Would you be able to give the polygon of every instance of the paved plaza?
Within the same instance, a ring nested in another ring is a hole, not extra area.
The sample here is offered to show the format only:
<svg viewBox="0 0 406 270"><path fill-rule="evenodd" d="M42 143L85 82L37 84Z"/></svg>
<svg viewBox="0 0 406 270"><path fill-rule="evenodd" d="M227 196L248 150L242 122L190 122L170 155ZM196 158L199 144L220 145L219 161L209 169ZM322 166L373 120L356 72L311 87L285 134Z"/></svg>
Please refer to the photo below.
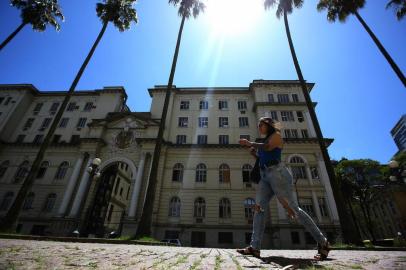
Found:
<svg viewBox="0 0 406 270"><path fill-rule="evenodd" d="M215 269L219 270L228 269L354 269L406 269L406 251L352 251L342 250L332 251L330 259L322 262L312 260L315 250L263 250L261 259L248 256L246 257L240 255L232 249L201 248L155 246L135 245L80 243L0 239L0 269L135 269L161 269L165 270L176 269Z"/></svg>

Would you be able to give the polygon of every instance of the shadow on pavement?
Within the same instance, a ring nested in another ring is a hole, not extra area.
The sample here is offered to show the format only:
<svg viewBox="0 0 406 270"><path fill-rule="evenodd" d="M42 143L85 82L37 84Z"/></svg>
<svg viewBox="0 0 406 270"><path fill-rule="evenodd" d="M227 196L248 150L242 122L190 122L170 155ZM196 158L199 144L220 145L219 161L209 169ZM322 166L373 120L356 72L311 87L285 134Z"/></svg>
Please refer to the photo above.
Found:
<svg viewBox="0 0 406 270"><path fill-rule="evenodd" d="M261 259L264 263L271 264L277 264L283 267L290 266L289 269L296 269L300 268L300 269L313 266L318 269L318 260L312 259L296 258L292 258L277 256L270 256L268 257L261 257ZM334 260L329 258L324 261L329 261Z"/></svg>

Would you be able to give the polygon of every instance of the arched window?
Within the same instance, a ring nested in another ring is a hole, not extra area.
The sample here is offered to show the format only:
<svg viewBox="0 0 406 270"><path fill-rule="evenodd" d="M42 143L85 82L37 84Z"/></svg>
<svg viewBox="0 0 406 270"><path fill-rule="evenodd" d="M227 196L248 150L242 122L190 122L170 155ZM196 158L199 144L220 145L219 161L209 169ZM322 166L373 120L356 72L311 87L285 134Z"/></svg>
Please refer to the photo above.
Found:
<svg viewBox="0 0 406 270"><path fill-rule="evenodd" d="M27 175L29 171L29 161L25 160L27 161L22 162L19 166L15 175L15 182L17 183L23 180Z"/></svg>
<svg viewBox="0 0 406 270"><path fill-rule="evenodd" d="M6 161L3 161L0 166L0 178L4 177L5 173L6 175L7 170L10 165L10 163L7 159Z"/></svg>
<svg viewBox="0 0 406 270"><path fill-rule="evenodd" d="M198 164L196 168L196 182L206 182L207 174L207 170L206 165L201 163L202 164Z"/></svg>
<svg viewBox="0 0 406 270"><path fill-rule="evenodd" d="M56 197L57 197L55 193L50 193L52 194L49 194L45 202L43 209L44 212L51 212L53 209L56 201Z"/></svg>
<svg viewBox="0 0 406 270"><path fill-rule="evenodd" d="M35 194L32 192L30 192L25 199L25 201L24 201L22 209L24 210L28 210L32 209L32 206L35 198Z"/></svg>
<svg viewBox="0 0 406 270"><path fill-rule="evenodd" d="M227 198L222 198L219 203L219 217L222 218L231 218L231 204L229 199Z"/></svg>
<svg viewBox="0 0 406 270"><path fill-rule="evenodd" d="M252 166L248 164L244 164L242 168L242 173L243 183L247 183L250 182L250 175L252 168Z"/></svg>
<svg viewBox="0 0 406 270"><path fill-rule="evenodd" d="M305 162L301 157L297 156L293 156L290 160L291 168L293 176L293 178L298 179L307 179L306 171L305 166Z"/></svg>
<svg viewBox="0 0 406 270"><path fill-rule="evenodd" d="M205 200L202 198L200 197L196 199L194 203L194 217L203 218L205 217L205 208L206 208L205 204Z"/></svg>
<svg viewBox="0 0 406 270"><path fill-rule="evenodd" d="M255 200L251 198L248 198L244 200L245 217L247 219L253 219L254 212L253 207L255 204Z"/></svg>
<svg viewBox="0 0 406 270"><path fill-rule="evenodd" d="M67 172L69 165L69 163L65 161L61 163L58 168L55 176L56 177L54 178L59 180L64 178Z"/></svg>
<svg viewBox="0 0 406 270"><path fill-rule="evenodd" d="M172 181L178 182L182 182L183 180L183 172L184 168L182 164L180 163L176 163L173 168Z"/></svg>
<svg viewBox="0 0 406 270"><path fill-rule="evenodd" d="M172 197L169 204L169 216L172 217L180 217L180 213L181 203L180 199L177 197Z"/></svg>
<svg viewBox="0 0 406 270"><path fill-rule="evenodd" d="M222 183L230 183L230 169L228 165L226 164L221 164L219 168L219 182Z"/></svg>
<svg viewBox="0 0 406 270"><path fill-rule="evenodd" d="M36 178L42 178L44 177L49 166L49 162L47 161L43 161L41 164L37 174Z"/></svg>
<svg viewBox="0 0 406 270"><path fill-rule="evenodd" d="M8 210L9 207L11 203L14 196L14 193L12 192L7 192L4 196L0 206L0 211L4 211Z"/></svg>

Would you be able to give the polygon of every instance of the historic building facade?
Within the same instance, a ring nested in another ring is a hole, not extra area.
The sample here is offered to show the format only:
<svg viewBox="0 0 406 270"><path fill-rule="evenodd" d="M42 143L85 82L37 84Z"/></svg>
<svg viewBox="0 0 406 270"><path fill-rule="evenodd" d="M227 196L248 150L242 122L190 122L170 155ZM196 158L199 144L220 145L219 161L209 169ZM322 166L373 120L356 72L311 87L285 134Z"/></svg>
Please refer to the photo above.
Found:
<svg viewBox="0 0 406 270"><path fill-rule="evenodd" d="M258 138L257 119L266 114L282 122L285 145L283 160L291 170L296 182L295 187L301 207L310 214L330 238L340 237L337 211L326 169L298 81L279 81L255 80L248 87L206 88L174 88L171 96L158 174L158 180L153 213L153 236L158 239L179 238L183 245L194 246L227 247L242 246L249 242L252 225L252 206L255 202L255 184L249 182L249 172L255 161L237 141L241 138ZM133 235L144 204L148 178L166 90L165 86L157 86L148 90L152 99L150 112L131 112L125 104L127 96L123 87L109 87L98 90L76 92L65 112L38 174L37 180L25 202L18 229L23 233L68 235L77 228L81 234L103 236L114 230L124 235ZM41 92L31 85L0 85L0 91L0 216L5 214L17 192L59 105L63 97L63 92ZM310 235L299 225L289 220L282 206L273 198L271 205L263 246L278 248L301 248L314 245ZM98 169L100 177L87 169L96 156L102 161ZM309 92L315 84L308 84ZM326 139L328 145L333 141Z"/></svg>

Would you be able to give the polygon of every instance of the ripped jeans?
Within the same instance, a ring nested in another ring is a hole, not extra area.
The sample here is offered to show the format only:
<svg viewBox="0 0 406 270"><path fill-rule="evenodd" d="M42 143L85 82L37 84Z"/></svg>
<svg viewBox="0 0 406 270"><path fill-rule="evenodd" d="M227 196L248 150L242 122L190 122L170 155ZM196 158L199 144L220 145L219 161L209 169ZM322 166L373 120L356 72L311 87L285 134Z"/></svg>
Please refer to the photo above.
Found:
<svg viewBox="0 0 406 270"><path fill-rule="evenodd" d="M253 231L250 245L254 248L260 250L265 227L265 217L266 213L269 213L269 202L275 194L279 200L283 200L290 209L292 210L296 220L305 227L305 228L319 244L324 244L328 241L309 215L299 207L299 206L293 192L293 178L291 174L284 165L280 164L269 167L268 169L261 169L261 179L257 186L256 197L256 204L254 208Z"/></svg>

